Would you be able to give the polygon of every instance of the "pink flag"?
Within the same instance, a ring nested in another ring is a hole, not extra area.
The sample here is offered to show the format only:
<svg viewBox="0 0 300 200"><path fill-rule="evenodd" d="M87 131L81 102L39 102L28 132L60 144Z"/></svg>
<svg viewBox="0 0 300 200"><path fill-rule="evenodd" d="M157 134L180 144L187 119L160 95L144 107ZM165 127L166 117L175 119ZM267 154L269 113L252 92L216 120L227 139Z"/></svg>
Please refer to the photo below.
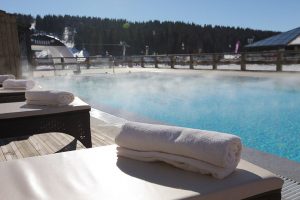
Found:
<svg viewBox="0 0 300 200"><path fill-rule="evenodd" d="M240 41L239 40L236 42L235 49L235 53L237 54L239 50L240 45Z"/></svg>

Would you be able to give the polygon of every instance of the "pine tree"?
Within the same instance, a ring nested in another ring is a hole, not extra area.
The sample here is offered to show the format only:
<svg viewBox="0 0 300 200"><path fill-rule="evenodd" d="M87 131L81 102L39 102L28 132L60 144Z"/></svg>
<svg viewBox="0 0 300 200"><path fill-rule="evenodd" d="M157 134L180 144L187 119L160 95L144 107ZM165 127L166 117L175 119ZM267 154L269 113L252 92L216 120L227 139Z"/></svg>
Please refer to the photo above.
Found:
<svg viewBox="0 0 300 200"><path fill-rule="evenodd" d="M209 53L220 52L232 52L236 42L240 41L242 46L246 45L249 38L254 38L255 41L271 36L278 33L269 31L254 30L247 28L219 26L203 25L205 26L180 22L162 22L158 21L138 22L131 22L121 19L113 19L90 17L71 16L67 15L63 16L47 15L42 17L38 15L34 18L29 15L25 15L17 14L18 23L29 24L36 20L36 29L56 36L62 38L65 27L71 27L76 30L75 41L75 47L81 49L85 48L91 55L105 55L106 51L113 55L122 55L122 47L117 45L122 41L126 42L130 47L126 52L130 55L140 55L145 53L146 46L149 46L149 54L170 54L197 53L200 51Z"/></svg>

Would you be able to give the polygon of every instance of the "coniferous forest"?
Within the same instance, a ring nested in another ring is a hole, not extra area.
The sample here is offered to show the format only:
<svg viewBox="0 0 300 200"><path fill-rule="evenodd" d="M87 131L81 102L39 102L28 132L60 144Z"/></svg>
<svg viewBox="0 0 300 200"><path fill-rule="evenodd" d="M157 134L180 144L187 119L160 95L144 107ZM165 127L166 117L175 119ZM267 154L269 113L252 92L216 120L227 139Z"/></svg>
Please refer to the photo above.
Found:
<svg viewBox="0 0 300 200"><path fill-rule="evenodd" d="M122 55L122 47L118 44L122 41L129 45L126 52L127 55L139 55L144 54L147 48L149 54L178 54L197 53L202 52L206 53L227 52L234 52L236 41L240 41L242 47L247 44L252 39L256 41L275 35L278 32L256 30L245 28L221 26L201 25L190 23L163 21L131 22L121 19L112 19L91 17L69 16L70 15L60 16L50 15L33 17L29 15L16 14L18 23L24 25L30 26L31 22L36 22L35 30L53 34L62 40L65 27L69 27L75 31L74 42L77 49L86 49L92 55L103 55L107 52L112 55Z"/></svg>

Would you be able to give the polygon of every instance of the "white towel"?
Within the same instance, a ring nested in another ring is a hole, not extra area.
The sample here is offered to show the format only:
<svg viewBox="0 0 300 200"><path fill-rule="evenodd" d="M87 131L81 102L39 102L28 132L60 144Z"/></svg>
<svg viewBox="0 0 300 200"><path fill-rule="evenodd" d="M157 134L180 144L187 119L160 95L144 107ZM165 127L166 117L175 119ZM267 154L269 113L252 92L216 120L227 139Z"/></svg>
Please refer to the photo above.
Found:
<svg viewBox="0 0 300 200"><path fill-rule="evenodd" d="M172 165L179 168L189 171L210 175L218 179L222 179L224 178L233 172L231 168L226 168L215 166L200 160L177 155L160 152L144 151L138 151L121 147L117 147L117 155L137 160L148 162L161 161Z"/></svg>
<svg viewBox="0 0 300 200"><path fill-rule="evenodd" d="M8 79L3 82L3 88L6 89L13 89L28 90L32 89L35 85L35 82L32 80L20 79L16 80L12 79Z"/></svg>
<svg viewBox="0 0 300 200"><path fill-rule="evenodd" d="M8 74L4 75L0 75L0 83L4 83L2 82L8 79L15 79L15 76L11 74Z"/></svg>
<svg viewBox="0 0 300 200"><path fill-rule="evenodd" d="M122 147L137 151L148 152L159 152L188 158L202 161L208 164L222 168L226 168L224 170L233 172L240 160L242 146L240 138L234 135L210 131L205 131L201 130L159 125L146 124L133 122L129 122L124 124L120 133L116 138L116 144ZM197 167L201 169L201 166Z"/></svg>
<svg viewBox="0 0 300 200"><path fill-rule="evenodd" d="M34 91L26 91L25 94L26 102L27 104L38 105L44 105L61 106L70 104L74 99L74 95L72 93L63 91L57 91L53 90L45 91L38 91L32 90Z"/></svg>

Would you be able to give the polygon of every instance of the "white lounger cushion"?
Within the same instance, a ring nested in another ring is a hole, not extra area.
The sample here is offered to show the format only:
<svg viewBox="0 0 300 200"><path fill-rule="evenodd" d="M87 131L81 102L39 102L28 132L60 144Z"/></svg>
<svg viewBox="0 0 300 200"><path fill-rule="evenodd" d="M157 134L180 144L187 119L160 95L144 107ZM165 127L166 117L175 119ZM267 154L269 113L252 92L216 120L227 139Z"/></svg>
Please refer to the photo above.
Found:
<svg viewBox="0 0 300 200"><path fill-rule="evenodd" d="M2 84L3 84L3 88L8 89L16 89L21 90L19 89L29 90L33 88L34 88L35 84L35 81L34 80L20 79L14 80L16 79L9 79L5 80Z"/></svg>
<svg viewBox="0 0 300 200"><path fill-rule="evenodd" d="M0 75L0 82L2 85L3 81L4 81L8 79L15 79L15 76L11 74L8 74L4 75Z"/></svg>
<svg viewBox="0 0 300 200"><path fill-rule="evenodd" d="M49 105L58 106L67 105L71 103L74 99L74 95L72 93L64 91L50 90L43 90L45 91L38 90L35 90L31 91L27 91L25 92L25 96L27 104L34 105Z"/></svg>
<svg viewBox="0 0 300 200"><path fill-rule="evenodd" d="M8 89L0 88L0 94L3 93L1 94L6 93L4 94L11 93L18 93L23 92L25 95L25 91L27 90L23 89L18 90L16 89Z"/></svg>
<svg viewBox="0 0 300 200"><path fill-rule="evenodd" d="M176 199L193 198L203 200L227 199L234 200L241 199L277 189L282 187L283 181L270 172L243 160L239 164L236 171L230 176L222 180L218 180L211 177L181 170L162 163L148 163L125 158L118 158L116 155L116 145L55 154L45 156L28 158L0 163L0 198L13 200L26 199L34 200L47 199L63 200L68 199L76 200L121 199Z"/></svg>
<svg viewBox="0 0 300 200"><path fill-rule="evenodd" d="M90 106L77 97L76 97L72 103L68 105L64 106L57 107L49 106L27 105L26 102L0 103L0 119L6 119L19 117L23 117L40 115L49 114L53 114L71 111L80 110L90 109Z"/></svg>

